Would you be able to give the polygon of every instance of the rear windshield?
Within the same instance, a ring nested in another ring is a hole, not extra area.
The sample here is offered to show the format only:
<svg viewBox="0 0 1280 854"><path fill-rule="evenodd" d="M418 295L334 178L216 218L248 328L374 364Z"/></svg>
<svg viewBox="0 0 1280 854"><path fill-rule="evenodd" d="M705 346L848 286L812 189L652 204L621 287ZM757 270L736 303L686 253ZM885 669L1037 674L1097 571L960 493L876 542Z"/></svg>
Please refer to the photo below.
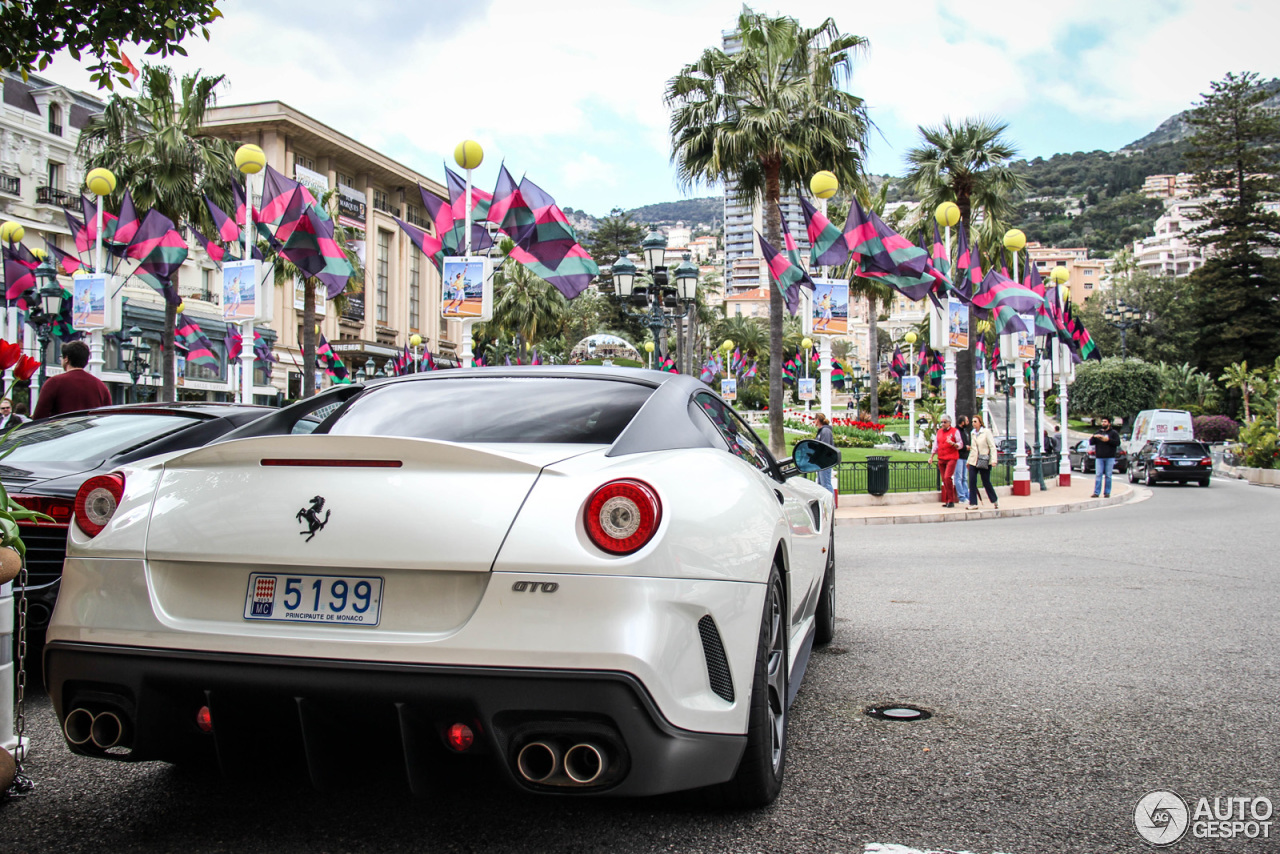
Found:
<svg viewBox="0 0 1280 854"><path fill-rule="evenodd" d="M1209 453L1207 447L1197 443L1167 443L1162 446L1163 453L1167 455L1190 456L1207 456Z"/></svg>
<svg viewBox="0 0 1280 854"><path fill-rule="evenodd" d="M196 424L201 419L169 414L108 413L79 415L24 426L0 443L0 453L5 461L46 461L77 462L106 459L141 446Z"/></svg>
<svg viewBox="0 0 1280 854"><path fill-rule="evenodd" d="M391 384L373 389L355 400L329 429L330 434L410 437L465 443L539 443L612 444L652 393L652 388L627 382L580 378L522 377L442 379Z"/></svg>

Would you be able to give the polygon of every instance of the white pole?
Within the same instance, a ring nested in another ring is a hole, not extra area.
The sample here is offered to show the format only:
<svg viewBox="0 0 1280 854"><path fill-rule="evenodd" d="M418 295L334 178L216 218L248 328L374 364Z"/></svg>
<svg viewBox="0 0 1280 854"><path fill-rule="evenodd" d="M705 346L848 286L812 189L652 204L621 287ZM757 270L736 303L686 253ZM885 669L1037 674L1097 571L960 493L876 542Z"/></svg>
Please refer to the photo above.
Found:
<svg viewBox="0 0 1280 854"><path fill-rule="evenodd" d="M1014 339L1015 346L1014 359L1016 373L1015 386L1016 412L1015 416L1016 432L1016 459L1013 477L1013 495L1030 495L1030 474L1026 451L1025 384L1025 362L1021 357L1020 349L1017 345L1017 335ZM1012 261L1013 281L1018 282L1018 256L1015 251Z"/></svg>
<svg viewBox="0 0 1280 854"><path fill-rule="evenodd" d="M253 394L254 325L252 317L242 323L242 341L240 386L238 398L241 404L252 404ZM253 212L252 175L245 172L245 186L246 208L244 238L244 260L248 261L252 260L253 236ZM304 287L311 287L304 280Z"/></svg>
<svg viewBox="0 0 1280 854"><path fill-rule="evenodd" d="M945 339L947 345L944 352L944 389L945 411L951 419L953 424L957 423L956 416L957 380L956 351L951 345L949 330L949 320L950 314L949 309L943 313L944 319L948 326ZM945 235L945 246L948 262L951 255L951 227L947 225L944 229Z"/></svg>
<svg viewBox="0 0 1280 854"><path fill-rule="evenodd" d="M471 362L473 357L471 328L474 320L464 320L462 323L462 340L461 342L462 348L460 356L460 367L467 368L472 367Z"/></svg>
<svg viewBox="0 0 1280 854"><path fill-rule="evenodd" d="M909 448L912 452L917 450L915 434L916 423L914 415L915 403L915 397L908 400L909 438ZM914 344L909 341L909 348L908 371L913 371L915 367L914 356Z"/></svg>
<svg viewBox="0 0 1280 854"><path fill-rule="evenodd" d="M472 252L471 234L472 228L472 171L469 167L466 171L465 208L465 255L470 256Z"/></svg>
<svg viewBox="0 0 1280 854"><path fill-rule="evenodd" d="M1059 451L1062 459L1069 459L1067 452L1069 440L1067 377L1070 365L1070 354L1067 347L1063 345L1061 341L1055 340L1054 348L1058 358L1057 366L1059 389L1059 418L1061 429L1061 437ZM1069 465L1064 467L1059 464L1059 486L1069 487L1071 483L1071 470ZM1061 298L1061 288L1059 288L1059 298Z"/></svg>
<svg viewBox="0 0 1280 854"><path fill-rule="evenodd" d="M106 274L103 255L103 211L105 204L105 196L98 195L97 200L95 246L95 258L94 269L95 273L105 277ZM90 358L88 368L89 372L95 374L101 374L104 366L103 350L104 350L102 329L91 331L90 338ZM109 299L110 281L103 288Z"/></svg>
<svg viewBox="0 0 1280 854"><path fill-rule="evenodd" d="M822 386L820 403L823 412L830 421L832 415L832 384L831 377L833 369L831 337L827 336L820 336L819 340L820 354L820 374Z"/></svg>

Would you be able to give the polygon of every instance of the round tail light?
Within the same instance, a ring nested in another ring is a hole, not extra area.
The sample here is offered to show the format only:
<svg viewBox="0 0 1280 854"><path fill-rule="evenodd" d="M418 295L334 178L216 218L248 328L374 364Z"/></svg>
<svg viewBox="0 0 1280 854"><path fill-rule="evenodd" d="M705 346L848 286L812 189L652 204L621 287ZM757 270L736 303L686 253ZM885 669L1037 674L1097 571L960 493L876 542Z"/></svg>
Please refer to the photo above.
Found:
<svg viewBox="0 0 1280 854"><path fill-rule="evenodd" d="M661 520L661 503L655 491L647 484L639 480L621 479L604 484L591 495L585 511L585 527L592 542L603 551L616 555L631 554L646 545L655 533Z"/></svg>
<svg viewBox="0 0 1280 854"><path fill-rule="evenodd" d="M123 475L116 473L90 478L80 487L75 497L74 517L80 528L91 537L96 536L109 522L117 508L123 495L125 483Z"/></svg>

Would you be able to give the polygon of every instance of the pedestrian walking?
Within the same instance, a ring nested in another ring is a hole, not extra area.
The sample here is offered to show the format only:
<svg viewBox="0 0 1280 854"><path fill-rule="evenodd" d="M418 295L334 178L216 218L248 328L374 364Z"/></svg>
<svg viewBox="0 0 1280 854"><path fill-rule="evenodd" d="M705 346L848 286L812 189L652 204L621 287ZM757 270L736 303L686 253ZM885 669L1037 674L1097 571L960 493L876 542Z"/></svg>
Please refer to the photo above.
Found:
<svg viewBox="0 0 1280 854"><path fill-rule="evenodd" d="M955 469L959 458L959 448L961 441L958 432L952 425L950 416L944 414L940 420L940 428L935 436L933 448L929 458L930 462L936 461L941 481L941 492L942 506L949 508L956 506L957 496L954 480Z"/></svg>
<svg viewBox="0 0 1280 854"><path fill-rule="evenodd" d="M27 419L13 411L13 406L12 401L8 398L0 399L0 435L17 426L20 424L25 423Z"/></svg>
<svg viewBox="0 0 1280 854"><path fill-rule="evenodd" d="M958 459L954 476L958 502L965 504L969 503L967 460L971 437L970 419L962 414L957 420L956 429L960 436L962 443L958 449Z"/></svg>
<svg viewBox="0 0 1280 854"><path fill-rule="evenodd" d="M991 481L991 470L998 457L998 450L993 434L984 424L982 416L976 414L972 420L970 447L967 463L969 495L969 509L977 509L980 497L978 482L980 476L993 509L998 509L997 495Z"/></svg>
<svg viewBox="0 0 1280 854"><path fill-rule="evenodd" d="M1119 433L1111 425L1111 419L1104 417L1101 421L1100 430L1092 435L1089 441L1094 450L1096 475L1092 497L1110 497L1115 460L1120 441Z"/></svg>
<svg viewBox="0 0 1280 854"><path fill-rule="evenodd" d="M112 403L110 392L101 380L84 370L89 358L89 347L80 341L71 341L62 346L61 360L64 373L50 378L40 387L33 418L38 419L69 412L106 406Z"/></svg>
<svg viewBox="0 0 1280 854"><path fill-rule="evenodd" d="M819 411L815 417L819 426L815 436L816 440L834 446L833 430L825 414ZM834 492L831 469L822 469L818 474L817 483L830 491Z"/></svg>

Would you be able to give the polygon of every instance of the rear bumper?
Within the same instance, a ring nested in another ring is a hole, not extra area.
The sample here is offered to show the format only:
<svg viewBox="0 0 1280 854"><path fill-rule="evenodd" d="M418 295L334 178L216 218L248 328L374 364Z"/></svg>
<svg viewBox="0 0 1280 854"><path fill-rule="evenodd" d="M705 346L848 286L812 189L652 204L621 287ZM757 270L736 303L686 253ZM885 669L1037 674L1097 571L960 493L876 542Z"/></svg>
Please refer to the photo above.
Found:
<svg viewBox="0 0 1280 854"><path fill-rule="evenodd" d="M1191 482L1208 481L1212 474L1210 467L1196 467L1192 468L1151 469L1155 481L1180 482Z"/></svg>
<svg viewBox="0 0 1280 854"><path fill-rule="evenodd" d="M291 767L317 787L349 785L354 765L367 772L402 780L416 793L448 784L457 763L485 758L515 784L532 791L573 794L654 795L724 782L734 774L745 745L745 736L693 732L675 727L665 719L641 684L629 674L603 671L545 670L378 663L157 650L53 641L45 650L46 682L60 723L73 708L114 712L124 720L122 743L110 752L88 745L70 747L75 752L128 761L214 762L227 775L259 772L272 767ZM528 782L514 771L517 752L532 740L591 741L609 752L611 771L604 784L587 787L559 787ZM476 733L476 745L464 754L454 754L442 735L455 722L467 723ZM204 734L195 724L200 706L209 706L214 731Z"/></svg>

